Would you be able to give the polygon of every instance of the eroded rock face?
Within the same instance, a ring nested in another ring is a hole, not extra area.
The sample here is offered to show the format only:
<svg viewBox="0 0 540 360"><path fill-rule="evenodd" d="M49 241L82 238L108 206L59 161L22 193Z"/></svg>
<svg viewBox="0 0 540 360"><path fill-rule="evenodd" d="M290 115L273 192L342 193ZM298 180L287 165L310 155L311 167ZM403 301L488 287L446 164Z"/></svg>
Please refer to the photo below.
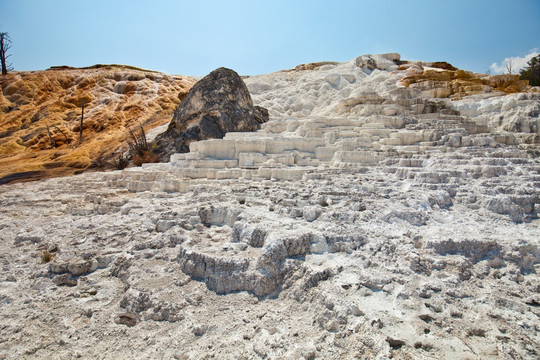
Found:
<svg viewBox="0 0 540 360"><path fill-rule="evenodd" d="M268 111L263 108L254 106L248 90L241 78L235 71L223 67L215 70L197 83L188 94L184 102L178 107L166 132L157 138L157 151L163 159L168 160L169 156L176 152L189 152L189 144L194 141L216 138L223 138L228 131L245 132L259 130L260 124L269 120Z"/></svg>

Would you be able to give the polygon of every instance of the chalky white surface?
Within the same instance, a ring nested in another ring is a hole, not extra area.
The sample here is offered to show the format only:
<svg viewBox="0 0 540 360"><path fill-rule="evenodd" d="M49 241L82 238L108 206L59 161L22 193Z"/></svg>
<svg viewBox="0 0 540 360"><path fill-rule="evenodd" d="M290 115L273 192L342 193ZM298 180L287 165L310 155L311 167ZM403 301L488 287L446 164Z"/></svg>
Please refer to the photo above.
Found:
<svg viewBox="0 0 540 360"><path fill-rule="evenodd" d="M190 154L174 155L170 163L0 187L0 327L0 357L8 359L77 358L244 359L273 358L338 359L369 358L538 359L540 317L540 223L536 215L540 193L540 165L537 145L527 144L538 131L534 126L538 99L530 94L465 99L457 102L421 98L398 82L405 72L396 70L389 56L375 56L381 70L358 67L365 59L300 71L284 71L245 79L256 104L269 108L272 119L258 133L228 134L225 139L194 143ZM56 255L50 263L40 262L45 249ZM437 112L423 113L428 105ZM520 131L510 130L518 122Z"/></svg>

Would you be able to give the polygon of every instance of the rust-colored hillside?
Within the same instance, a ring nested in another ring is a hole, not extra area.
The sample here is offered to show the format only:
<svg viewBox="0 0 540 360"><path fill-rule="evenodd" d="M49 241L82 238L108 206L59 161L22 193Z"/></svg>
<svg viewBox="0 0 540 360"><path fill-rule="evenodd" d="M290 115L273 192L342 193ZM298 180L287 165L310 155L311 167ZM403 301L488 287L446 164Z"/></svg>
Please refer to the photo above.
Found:
<svg viewBox="0 0 540 360"><path fill-rule="evenodd" d="M29 180L72 174L108 163L112 163L121 148L125 148L128 126L134 129L141 125L147 129L168 123L176 107L196 81L189 77L170 75L121 65L97 65L89 68L80 69L65 67L52 68L46 71L14 72L1 77L0 110L0 183ZM84 113L82 140L79 145L81 117L83 103Z"/></svg>
<svg viewBox="0 0 540 360"><path fill-rule="evenodd" d="M427 63L425 67L418 63L406 64L400 66L400 70L410 70L411 75L407 76L402 79L402 83L408 87L416 88L421 91L421 95L425 97L440 98L449 98L453 100L458 100L471 95L491 93L497 93L501 95L522 92L532 90L527 81L519 80L519 75L491 75L475 73L458 69L447 63L443 62L436 62L434 63Z"/></svg>

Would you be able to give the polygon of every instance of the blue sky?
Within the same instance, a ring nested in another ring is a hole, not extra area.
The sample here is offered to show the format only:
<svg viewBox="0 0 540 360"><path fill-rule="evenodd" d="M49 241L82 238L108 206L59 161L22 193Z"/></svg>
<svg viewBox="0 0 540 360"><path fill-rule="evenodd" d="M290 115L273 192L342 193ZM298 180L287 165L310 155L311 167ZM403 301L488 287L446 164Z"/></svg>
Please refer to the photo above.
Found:
<svg viewBox="0 0 540 360"><path fill-rule="evenodd" d="M521 58L540 48L540 0L455 0L451 1L429 0L355 0L311 1L296 0L230 0L226 1L196 0L185 1L147 0L0 0L0 31L9 33L13 43L11 60L16 70L40 70L56 65L87 66L99 63L127 64L172 74L205 75L217 67L226 66L242 74L254 75L290 68L302 63L318 61L347 61L363 54L399 52L403 59L430 61L447 61L460 68L480 72L493 71L509 57Z"/></svg>

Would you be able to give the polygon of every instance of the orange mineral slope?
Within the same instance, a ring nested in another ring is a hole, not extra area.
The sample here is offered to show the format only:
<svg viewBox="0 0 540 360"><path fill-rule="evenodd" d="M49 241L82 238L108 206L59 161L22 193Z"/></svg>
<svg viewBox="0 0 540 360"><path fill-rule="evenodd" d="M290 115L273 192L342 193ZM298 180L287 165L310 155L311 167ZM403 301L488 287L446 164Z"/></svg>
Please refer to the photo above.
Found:
<svg viewBox="0 0 540 360"><path fill-rule="evenodd" d="M522 92L533 91L526 80L520 80L519 75L503 74L505 75L490 75L470 72L458 69L445 62L433 62L421 64L417 62L405 62L400 66L400 70L410 70L410 74L402 79L402 84L408 87L419 89L421 97L442 98L449 98L453 100L458 100L471 95L485 95L496 96Z"/></svg>
<svg viewBox="0 0 540 360"><path fill-rule="evenodd" d="M126 147L127 128L137 129L141 124L146 130L168 123L177 106L195 82L193 78L166 74L120 65L98 65L87 68L56 67L45 71L13 72L1 77L0 110L0 184L74 174L91 168L113 163L115 156ZM79 145L82 107L84 103L84 112L82 140Z"/></svg>

